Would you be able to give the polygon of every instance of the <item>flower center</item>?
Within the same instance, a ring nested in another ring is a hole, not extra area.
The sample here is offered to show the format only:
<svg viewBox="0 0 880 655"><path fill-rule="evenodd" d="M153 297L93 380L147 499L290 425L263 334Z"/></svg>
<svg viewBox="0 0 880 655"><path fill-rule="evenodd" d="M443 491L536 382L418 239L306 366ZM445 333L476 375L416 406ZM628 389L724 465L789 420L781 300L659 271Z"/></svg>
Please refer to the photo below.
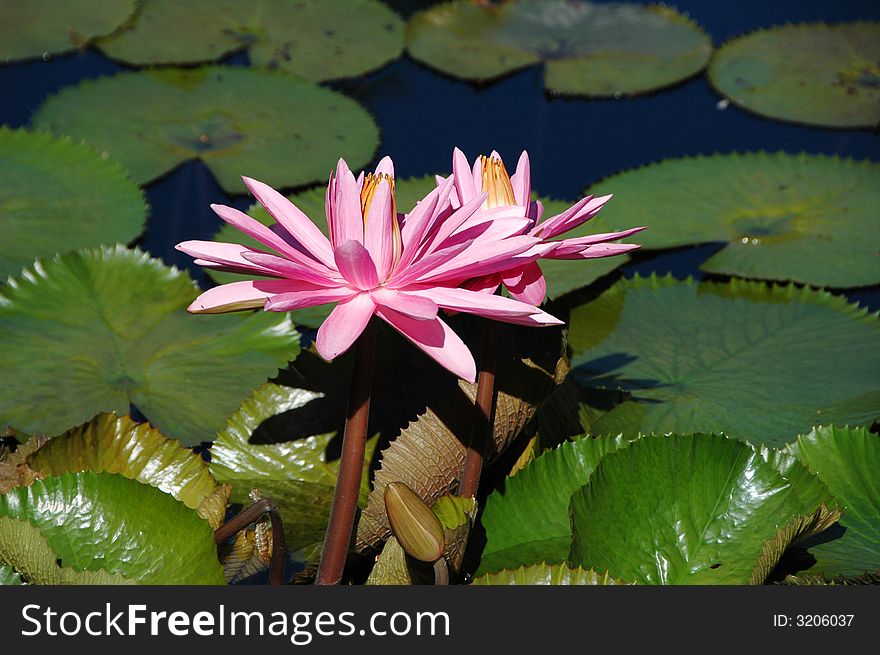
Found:
<svg viewBox="0 0 880 655"><path fill-rule="evenodd" d="M383 180L389 184L391 201L391 218L392 236L393 256L390 270L394 270L402 254L402 239L400 226L396 209L395 188L395 180L391 175L370 173L365 176L361 194L361 203L362 213L365 229L368 218L368 213L375 194Z"/></svg>
<svg viewBox="0 0 880 655"><path fill-rule="evenodd" d="M482 171L482 191L488 193L485 207L489 209L497 207L512 206L517 205L510 178L502 161L493 157L480 156Z"/></svg>

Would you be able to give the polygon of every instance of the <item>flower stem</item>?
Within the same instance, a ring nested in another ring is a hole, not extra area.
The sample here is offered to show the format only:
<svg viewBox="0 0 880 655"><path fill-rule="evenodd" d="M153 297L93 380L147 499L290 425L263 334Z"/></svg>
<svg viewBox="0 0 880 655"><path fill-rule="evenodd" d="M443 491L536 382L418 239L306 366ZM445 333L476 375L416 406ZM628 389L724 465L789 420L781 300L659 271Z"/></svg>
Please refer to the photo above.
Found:
<svg viewBox="0 0 880 655"><path fill-rule="evenodd" d="M487 320L484 327L484 340L479 371L475 404L475 412L470 437L458 491L460 497L475 497L477 492L484 460L490 441L492 409L493 404L497 358L497 346L499 327L497 321Z"/></svg>
<svg viewBox="0 0 880 655"><path fill-rule="evenodd" d="M376 318L371 318L367 326L356 342L354 363L343 442L336 487L315 584L320 585L335 585L340 583L351 541L364 462L370 404L376 333Z"/></svg>
<svg viewBox="0 0 880 655"><path fill-rule="evenodd" d="M241 512L219 527L214 533L215 543L222 544L237 533L266 514L270 517L272 537L272 547L270 563L269 584L275 586L283 584L284 568L286 553L286 548L282 522L278 507L271 499L262 498L255 501Z"/></svg>

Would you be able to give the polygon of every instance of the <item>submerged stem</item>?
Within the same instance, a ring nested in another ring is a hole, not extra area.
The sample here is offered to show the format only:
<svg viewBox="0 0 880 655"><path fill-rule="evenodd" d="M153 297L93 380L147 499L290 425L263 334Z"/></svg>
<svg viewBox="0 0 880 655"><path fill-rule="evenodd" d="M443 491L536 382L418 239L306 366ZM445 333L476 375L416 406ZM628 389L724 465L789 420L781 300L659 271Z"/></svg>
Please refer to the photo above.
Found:
<svg viewBox="0 0 880 655"><path fill-rule="evenodd" d="M367 326L356 342L354 363L342 449L335 492L315 584L322 585L340 584L351 540L364 462L375 350L376 326L375 318L371 318Z"/></svg>
<svg viewBox="0 0 880 655"><path fill-rule="evenodd" d="M475 497L477 492L484 460L490 441L492 408L493 403L497 360L497 346L499 327L497 321L487 320L484 327L484 340L479 371L475 404L475 410L470 437L458 491L460 497Z"/></svg>

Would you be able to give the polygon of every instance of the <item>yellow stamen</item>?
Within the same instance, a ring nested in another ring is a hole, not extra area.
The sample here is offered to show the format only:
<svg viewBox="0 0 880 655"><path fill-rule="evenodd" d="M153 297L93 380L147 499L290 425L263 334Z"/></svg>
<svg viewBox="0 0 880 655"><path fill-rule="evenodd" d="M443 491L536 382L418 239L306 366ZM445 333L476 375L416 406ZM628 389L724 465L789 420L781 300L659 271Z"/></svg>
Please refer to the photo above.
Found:
<svg viewBox="0 0 880 655"><path fill-rule="evenodd" d="M392 216L392 240L393 248L392 271L402 255L402 240L400 227L397 216L395 193L395 181L393 177L386 174L377 174L369 173L365 177L361 193L361 200L362 214L365 228L370 207L379 185L383 180L387 181L390 187L391 206Z"/></svg>
<svg viewBox="0 0 880 655"><path fill-rule="evenodd" d="M482 192L488 192L486 207L490 209L495 207L512 206L517 205L510 178L502 161L493 157L480 156L482 171Z"/></svg>

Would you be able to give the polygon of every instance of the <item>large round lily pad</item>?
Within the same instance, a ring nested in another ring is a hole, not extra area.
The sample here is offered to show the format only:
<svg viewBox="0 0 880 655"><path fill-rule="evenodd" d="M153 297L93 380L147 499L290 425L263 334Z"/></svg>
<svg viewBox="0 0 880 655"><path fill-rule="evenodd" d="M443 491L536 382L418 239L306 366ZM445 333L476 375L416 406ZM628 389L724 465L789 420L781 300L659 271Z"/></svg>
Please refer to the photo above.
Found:
<svg viewBox="0 0 880 655"><path fill-rule="evenodd" d="M9 63L16 60L29 59L65 52L83 47L93 38L111 33L131 15L137 5L135 0L15 0L4 0L0 5L0 63Z"/></svg>
<svg viewBox="0 0 880 655"><path fill-rule="evenodd" d="M880 22L855 22L832 25L820 24L796 24L759 30L725 43L716 53L710 65L709 78L718 91L742 108L773 118L816 125L845 128L876 127L880 122Z"/></svg>
<svg viewBox="0 0 880 655"><path fill-rule="evenodd" d="M587 484L571 496L571 514L573 537L569 563L604 571L618 578L649 584L733 584L762 583L787 543L771 551L766 548L790 524L821 510L814 498L808 503L790 482L748 444L715 435L670 435L645 437L603 457Z"/></svg>
<svg viewBox="0 0 880 655"><path fill-rule="evenodd" d="M74 143L69 139L57 139L49 134L0 127L0 278L18 272L37 257L49 257L58 252L103 244L128 243L139 235L146 219L147 209L142 193L119 165L104 158L88 145Z"/></svg>
<svg viewBox="0 0 880 655"><path fill-rule="evenodd" d="M168 64L188 64L216 60L233 51L247 49L251 64L281 69L315 81L358 75L379 67L398 56L403 48L403 23L392 10L377 0L260 0L245 2L238 0L143 0L130 28L99 41L98 46L110 57L135 65Z"/></svg>
<svg viewBox="0 0 880 655"><path fill-rule="evenodd" d="M139 183L148 183L188 160L198 158L206 164L224 189L235 194L247 191L240 175L257 178L278 188L302 185L324 179L341 156L356 168L370 161L379 141L378 129L369 114L357 103L342 94L283 73L245 68L216 66L191 69L165 69L123 73L95 80L86 80L49 98L35 114L33 125L86 140L122 163Z"/></svg>
<svg viewBox="0 0 880 655"><path fill-rule="evenodd" d="M818 428L798 438L788 449L822 480L846 508L839 527L819 537L808 549L816 561L807 573L821 574L825 577L844 576L860 576L867 572L875 573L880 571L880 478L877 473L880 469L880 436L861 428L833 427L828 426Z"/></svg>
<svg viewBox="0 0 880 655"><path fill-rule="evenodd" d="M453 77L485 81L533 64L545 63L545 87L550 91L567 94L591 96L610 96L642 93L670 85L696 74L705 66L712 49L711 40L692 20L668 7L618 3L602 4L568 0L513 0L495 5L457 0L429 8L413 16L407 30L407 50L414 58Z"/></svg>
<svg viewBox="0 0 880 655"><path fill-rule="evenodd" d="M865 310L827 292L735 280L724 284L651 277L621 280L595 300L572 310L570 340L573 351L573 374L583 386L625 391L624 401L600 417L592 426L593 434L722 432L757 443L776 446L790 441L813 426L830 422L869 426L880 412L880 321Z"/></svg>
<svg viewBox="0 0 880 655"><path fill-rule="evenodd" d="M615 175L588 189L598 195L614 192L615 198L602 210L602 218L615 222L628 219L651 227L638 235L638 241L647 249L675 247L704 242L724 242L728 245L701 265L708 272L754 278L795 281L834 288L880 284L880 164L825 156L758 153L674 159Z"/></svg>
<svg viewBox="0 0 880 655"><path fill-rule="evenodd" d="M224 584L223 572L216 555L212 528L193 511L164 492L121 476L105 473L85 472L46 478L28 487L17 488L0 497L0 516L14 521L3 525L8 529L18 522L27 522L38 529L58 558L60 566L82 571L102 571L145 584ZM3 559L17 569L15 560L28 560L28 544L20 543L20 551L11 543L3 543Z"/></svg>
<svg viewBox="0 0 880 655"><path fill-rule="evenodd" d="M0 368L0 424L28 433L57 435L103 411L127 414L132 403L164 434L190 445L212 439L247 395L298 353L298 337L287 316L260 312L249 315L192 316L184 310L198 292L188 277L137 251L120 248L78 251L37 263L18 278L11 278L0 296Z"/></svg>

